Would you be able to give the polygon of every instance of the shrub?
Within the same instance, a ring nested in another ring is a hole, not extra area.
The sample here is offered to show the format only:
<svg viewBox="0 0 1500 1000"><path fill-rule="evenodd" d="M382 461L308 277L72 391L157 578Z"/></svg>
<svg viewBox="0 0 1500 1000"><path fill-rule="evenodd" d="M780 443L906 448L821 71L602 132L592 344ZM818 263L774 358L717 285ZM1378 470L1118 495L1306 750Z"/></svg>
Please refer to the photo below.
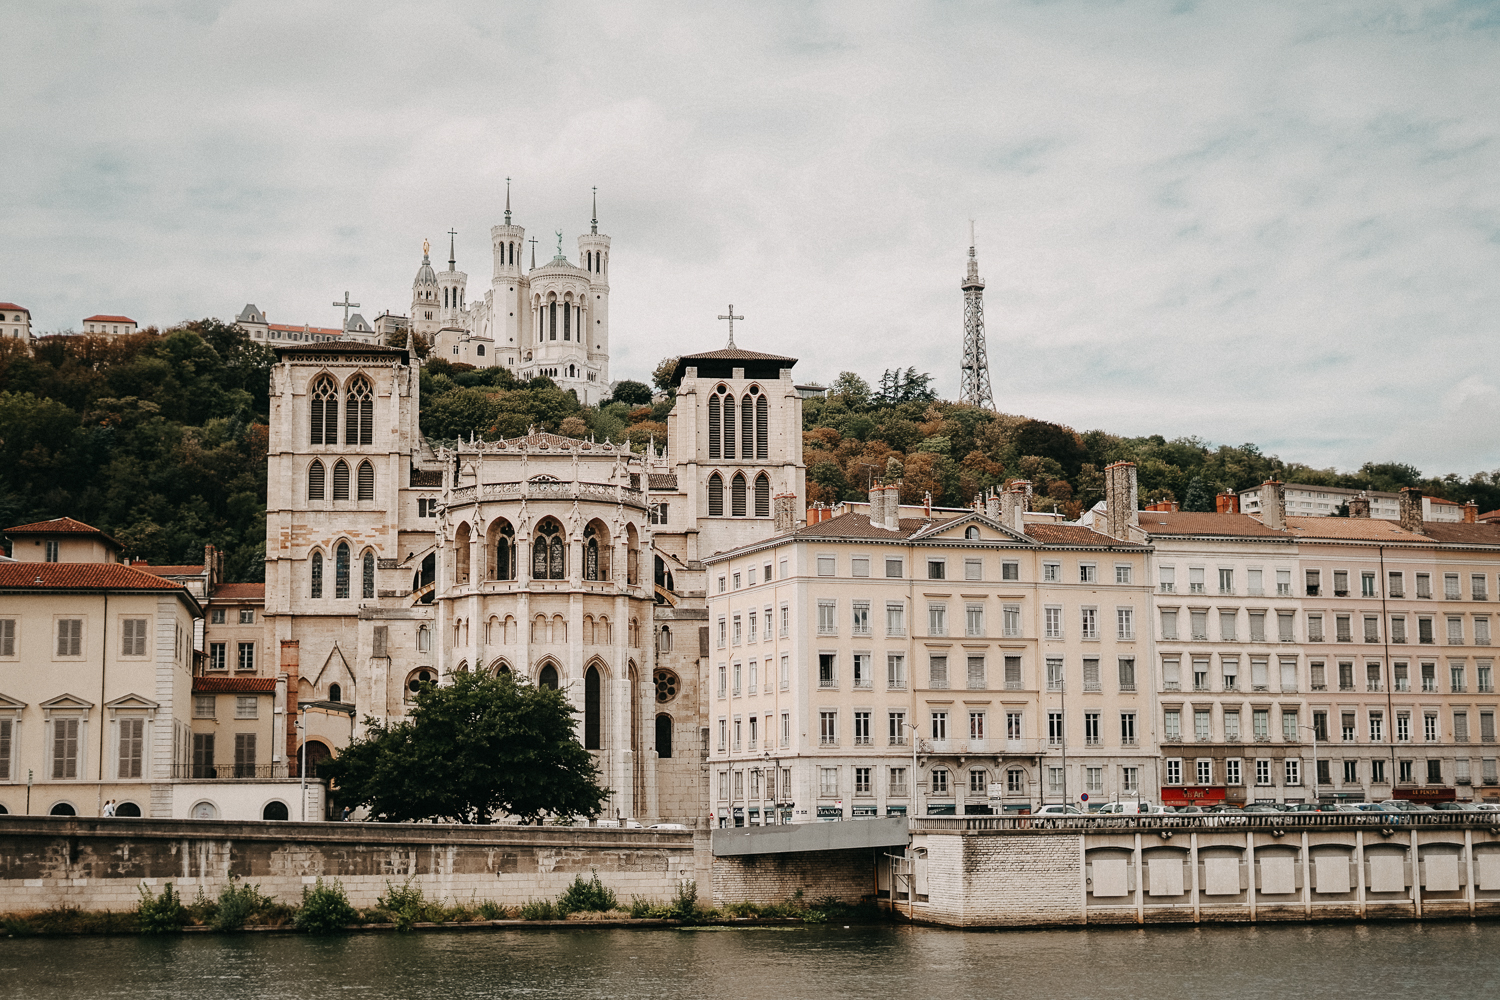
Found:
<svg viewBox="0 0 1500 1000"><path fill-rule="evenodd" d="M491 900L479 902L477 909L482 918L488 920L500 920L509 918L509 909Z"/></svg>
<svg viewBox="0 0 1500 1000"><path fill-rule="evenodd" d="M558 899L557 910L564 916L575 912L594 911L605 912L615 909L618 905L618 901L613 891L604 886L598 877L597 870L591 870L591 880L585 881L581 876L576 876L574 881Z"/></svg>
<svg viewBox="0 0 1500 1000"><path fill-rule="evenodd" d="M271 904L271 900L261 894L258 885L243 885L236 875L221 890L211 924L214 930L222 932L241 930L251 917Z"/></svg>
<svg viewBox="0 0 1500 1000"><path fill-rule="evenodd" d="M178 931L188 922L189 916L173 884L168 881L159 896L153 895L145 885L139 886L140 902L137 909L138 928L143 934L160 934Z"/></svg>
<svg viewBox="0 0 1500 1000"><path fill-rule="evenodd" d="M689 923L694 923L707 916L706 912L701 910L697 901L697 888L695 880L687 880L680 883L676 893L667 908L669 917Z"/></svg>
<svg viewBox="0 0 1500 1000"><path fill-rule="evenodd" d="M556 906L551 900L529 900L520 907L520 916L522 920L555 920L564 915L559 913Z"/></svg>
<svg viewBox="0 0 1500 1000"><path fill-rule="evenodd" d="M317 934L330 934L343 930L358 917L338 880L332 880L327 886L320 876L312 887L304 886L302 902L293 919L294 926L299 930Z"/></svg>
<svg viewBox="0 0 1500 1000"><path fill-rule="evenodd" d="M377 909L390 916L398 931L406 932L411 930L414 923L426 919L428 909L420 885L414 885L414 876L409 878L398 888L387 880L387 893L377 898Z"/></svg>
<svg viewBox="0 0 1500 1000"><path fill-rule="evenodd" d="M660 918L666 916L666 907L652 902L647 898L633 895L628 910L631 917L636 919L649 918Z"/></svg>

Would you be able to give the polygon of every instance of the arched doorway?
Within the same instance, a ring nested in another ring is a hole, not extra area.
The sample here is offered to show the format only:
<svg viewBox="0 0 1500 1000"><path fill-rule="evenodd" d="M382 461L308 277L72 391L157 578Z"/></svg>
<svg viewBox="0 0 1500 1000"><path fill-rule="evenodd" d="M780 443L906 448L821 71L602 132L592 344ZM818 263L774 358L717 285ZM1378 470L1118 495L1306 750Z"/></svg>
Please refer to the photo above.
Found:
<svg viewBox="0 0 1500 1000"><path fill-rule="evenodd" d="M314 778L318 776L319 767L322 762L331 759L333 755L327 744L317 740L307 740L299 757L299 762L305 758L307 777Z"/></svg>
<svg viewBox="0 0 1500 1000"><path fill-rule="evenodd" d="M672 718L664 713L656 715L655 724L655 741L656 751L660 759L668 759L672 757Z"/></svg>
<svg viewBox="0 0 1500 1000"><path fill-rule="evenodd" d="M142 816L141 808L137 803L126 801L117 804L115 811L115 816L120 817L129 817L138 818Z"/></svg>
<svg viewBox="0 0 1500 1000"><path fill-rule="evenodd" d="M559 686L559 681L557 669L550 663L543 666L539 672L538 677L538 686L553 690L557 690Z"/></svg>
<svg viewBox="0 0 1500 1000"><path fill-rule="evenodd" d="M269 802L264 806L262 818L268 821L287 821L289 818L289 810L287 804L278 800Z"/></svg>

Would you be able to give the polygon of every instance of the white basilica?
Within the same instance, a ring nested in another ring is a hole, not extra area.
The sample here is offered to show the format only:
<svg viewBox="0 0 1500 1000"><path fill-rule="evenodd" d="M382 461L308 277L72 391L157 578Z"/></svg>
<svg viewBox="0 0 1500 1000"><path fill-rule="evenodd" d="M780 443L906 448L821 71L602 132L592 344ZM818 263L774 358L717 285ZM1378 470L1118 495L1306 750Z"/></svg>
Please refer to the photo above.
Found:
<svg viewBox="0 0 1500 1000"><path fill-rule="evenodd" d="M565 390L573 388L584 405L595 405L609 393L609 273L610 237L599 233L596 206L588 233L577 237L577 264L566 258L559 229L554 256L538 267L534 239L530 242L530 267L524 264L528 249L524 227L513 224L508 190L504 224L491 227L492 280L482 299L468 300L466 273L457 269L452 240L447 270L433 269L427 244L412 288L411 328L433 344L432 356L482 367L504 365L522 379L545 375Z"/></svg>

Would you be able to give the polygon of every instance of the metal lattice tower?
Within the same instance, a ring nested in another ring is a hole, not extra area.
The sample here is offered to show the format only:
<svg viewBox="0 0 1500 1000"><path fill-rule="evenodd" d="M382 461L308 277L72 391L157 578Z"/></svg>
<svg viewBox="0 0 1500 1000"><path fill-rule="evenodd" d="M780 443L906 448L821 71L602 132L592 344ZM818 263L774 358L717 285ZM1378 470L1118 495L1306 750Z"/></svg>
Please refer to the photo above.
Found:
<svg viewBox="0 0 1500 1000"><path fill-rule="evenodd" d="M966 275L961 286L964 293L964 344L961 371L960 401L966 404L993 410L994 406L988 368L982 294L985 284L978 274L973 225L971 220L971 243Z"/></svg>

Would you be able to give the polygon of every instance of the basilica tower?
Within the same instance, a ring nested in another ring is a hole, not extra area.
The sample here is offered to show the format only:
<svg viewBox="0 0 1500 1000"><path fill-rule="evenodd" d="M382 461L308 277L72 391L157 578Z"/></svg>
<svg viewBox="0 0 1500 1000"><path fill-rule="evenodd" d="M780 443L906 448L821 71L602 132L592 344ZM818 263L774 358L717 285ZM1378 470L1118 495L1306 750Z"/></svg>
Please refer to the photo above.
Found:
<svg viewBox="0 0 1500 1000"><path fill-rule="evenodd" d="M606 390L609 384L608 360L609 356L609 259L610 237L598 233L597 198L596 192L594 196L590 233L578 237L579 263L589 275L590 287L588 292L592 315L585 331L586 338L585 345L590 362L597 367L598 377Z"/></svg>
<svg viewBox="0 0 1500 1000"><path fill-rule="evenodd" d="M450 257L447 270L437 273L440 307L439 311L440 329L460 329L463 325L463 311L466 305L466 288L467 276L465 272L457 271L454 246L456 233L450 229Z"/></svg>
<svg viewBox="0 0 1500 1000"><path fill-rule="evenodd" d="M441 295L436 274L430 263L430 244L424 239L423 246L423 261L414 279L412 291L411 323L413 332L424 337L431 343L443 325L441 317Z"/></svg>
<svg viewBox="0 0 1500 1000"><path fill-rule="evenodd" d="M506 204L503 224L491 227L493 262L489 332L495 343L497 356L516 357L523 344L526 333L525 322L529 314L525 307L527 282L525 278L523 260L525 228L512 223L509 183L507 178Z"/></svg>

